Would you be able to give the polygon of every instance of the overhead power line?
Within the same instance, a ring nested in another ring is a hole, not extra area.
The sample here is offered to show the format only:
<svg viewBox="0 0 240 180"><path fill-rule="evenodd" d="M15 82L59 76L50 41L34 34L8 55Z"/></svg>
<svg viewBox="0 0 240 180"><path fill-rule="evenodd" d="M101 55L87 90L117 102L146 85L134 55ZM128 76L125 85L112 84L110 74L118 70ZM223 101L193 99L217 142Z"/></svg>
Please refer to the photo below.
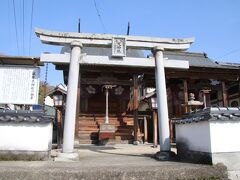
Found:
<svg viewBox="0 0 240 180"><path fill-rule="evenodd" d="M240 48L233 50L228 52L221 56L221 58L223 58L231 54L232 54L236 53L240 51Z"/></svg>
<svg viewBox="0 0 240 180"><path fill-rule="evenodd" d="M25 17L24 12L25 14L24 10L25 12L24 7L24 0L23 1L23 30L22 34L23 38L22 36L23 40L23 56L25 53L25 46L24 48L25 44L24 38L25 39L24 35L25 31L24 33L25 30L24 25L25 25L24 20L24 15Z"/></svg>
<svg viewBox="0 0 240 180"><path fill-rule="evenodd" d="M105 33L107 32L106 28L103 21L99 10L97 6L96 0L92 0L94 1L94 5L98 16L100 22Z"/></svg>
<svg viewBox="0 0 240 180"><path fill-rule="evenodd" d="M31 48L31 44L32 32L32 26L33 18L34 4L34 0L32 0L31 14L30 24L30 28L29 35L30 33L29 38L29 50L28 54L30 55Z"/></svg>
<svg viewBox="0 0 240 180"><path fill-rule="evenodd" d="M18 53L19 56L19 50L18 37L17 27L16 16L15 3L15 1L14 0L12 1L13 3L13 9L14 17L15 27L16 41Z"/></svg>

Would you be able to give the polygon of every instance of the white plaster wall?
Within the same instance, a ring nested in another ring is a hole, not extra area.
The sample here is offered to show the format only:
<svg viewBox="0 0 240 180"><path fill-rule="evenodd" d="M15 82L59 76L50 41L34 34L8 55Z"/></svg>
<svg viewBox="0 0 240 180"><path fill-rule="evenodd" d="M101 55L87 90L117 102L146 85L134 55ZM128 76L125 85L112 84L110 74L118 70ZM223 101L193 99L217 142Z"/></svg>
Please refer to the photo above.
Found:
<svg viewBox="0 0 240 180"><path fill-rule="evenodd" d="M210 124L211 141L212 153L227 152L240 152L240 139L239 141L240 135L240 121L222 121L218 120L220 121L211 121Z"/></svg>
<svg viewBox="0 0 240 180"><path fill-rule="evenodd" d="M53 99L49 96L48 95L45 99L45 105L52 106L53 108L54 104Z"/></svg>
<svg viewBox="0 0 240 180"><path fill-rule="evenodd" d="M41 124L39 123L0 123L0 150L6 150L27 151L46 151L50 149L51 149L52 137L52 123Z"/></svg>
<svg viewBox="0 0 240 180"><path fill-rule="evenodd" d="M185 124L176 124L176 143L183 143L188 146L189 150L194 151L207 152L211 152L210 132L210 129L209 122L205 121L202 122Z"/></svg>

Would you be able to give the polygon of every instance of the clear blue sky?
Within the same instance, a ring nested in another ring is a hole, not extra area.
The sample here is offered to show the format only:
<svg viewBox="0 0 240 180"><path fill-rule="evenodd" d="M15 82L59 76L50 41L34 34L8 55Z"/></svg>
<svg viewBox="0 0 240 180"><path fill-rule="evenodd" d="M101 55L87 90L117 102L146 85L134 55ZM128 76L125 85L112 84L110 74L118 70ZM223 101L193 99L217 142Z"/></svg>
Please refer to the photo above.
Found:
<svg viewBox="0 0 240 180"><path fill-rule="evenodd" d="M33 22L32 20L33 29L30 30L31 4L32 0L24 0L24 36L23 33L23 0L15 0L17 30L18 34L19 50L19 54L17 47L14 20L13 0L1 0L0 7L1 14L0 19L1 25L0 32L0 53L8 55L29 55L29 44L30 34L32 32L30 56L39 56L43 52L59 53L60 47L49 46L41 43L34 33L34 28L36 27L59 31L77 31L77 26L78 18L81 18L81 32L121 34L126 34L127 22L131 21L131 26L130 35L137 35L176 38L195 37L196 41L189 50L195 52L206 52L210 58L219 61L233 62L240 63L240 0L170 0L166 1L160 0L95 0L104 25L100 22L93 0L34 0ZM49 69L48 83L55 85L62 82L62 73L54 71L52 64ZM44 68L42 68L41 74L42 80L44 76Z"/></svg>

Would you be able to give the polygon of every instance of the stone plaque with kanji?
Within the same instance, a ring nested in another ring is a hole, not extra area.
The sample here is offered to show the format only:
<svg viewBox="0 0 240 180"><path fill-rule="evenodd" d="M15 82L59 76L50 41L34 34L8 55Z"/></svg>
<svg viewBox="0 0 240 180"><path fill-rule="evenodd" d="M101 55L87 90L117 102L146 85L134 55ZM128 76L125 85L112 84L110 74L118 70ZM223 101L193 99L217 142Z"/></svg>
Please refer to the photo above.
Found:
<svg viewBox="0 0 240 180"><path fill-rule="evenodd" d="M113 37L112 42L112 56L117 57L125 57L126 55L126 39L121 37Z"/></svg>

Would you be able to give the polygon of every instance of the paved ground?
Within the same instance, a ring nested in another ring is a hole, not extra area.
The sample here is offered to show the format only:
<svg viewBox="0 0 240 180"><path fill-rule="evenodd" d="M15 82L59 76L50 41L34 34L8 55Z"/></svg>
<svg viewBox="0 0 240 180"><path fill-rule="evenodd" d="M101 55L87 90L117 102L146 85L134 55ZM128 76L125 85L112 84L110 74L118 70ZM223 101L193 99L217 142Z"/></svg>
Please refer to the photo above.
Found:
<svg viewBox="0 0 240 180"><path fill-rule="evenodd" d="M173 161L158 161L151 157L160 149L158 148L153 148L149 145L140 145L136 146L132 145L119 145L114 147L86 146L81 146L77 152L79 153L79 160L75 161L62 162L53 160L61 160L61 158L55 158L51 160L43 162L22 162L6 161L0 163L0 179L137 179L151 179L149 180L158 179L227 179L227 172L225 166L212 166L195 164ZM53 155L57 155L57 151L53 151Z"/></svg>

